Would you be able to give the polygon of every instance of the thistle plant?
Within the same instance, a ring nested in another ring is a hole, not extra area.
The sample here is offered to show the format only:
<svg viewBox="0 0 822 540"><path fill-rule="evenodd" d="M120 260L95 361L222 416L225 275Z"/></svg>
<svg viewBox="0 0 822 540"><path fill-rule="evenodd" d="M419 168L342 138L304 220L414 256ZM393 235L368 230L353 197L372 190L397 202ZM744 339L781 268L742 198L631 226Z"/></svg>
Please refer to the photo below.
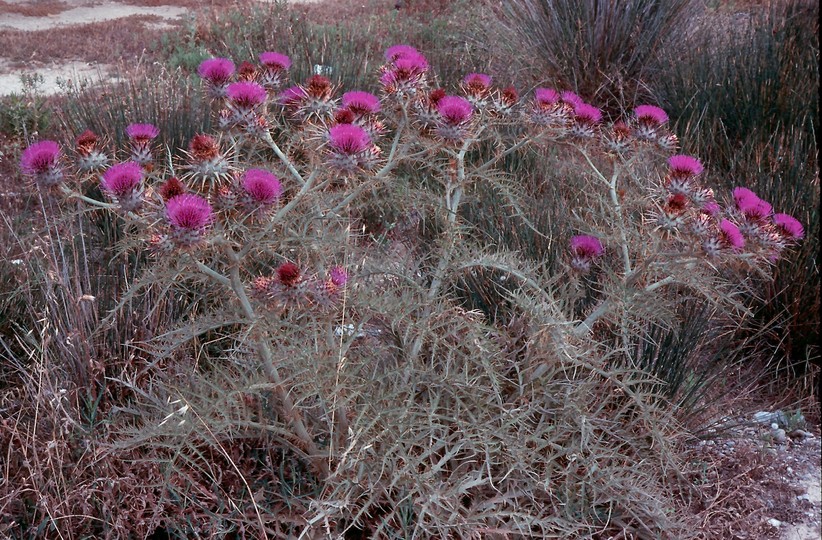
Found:
<svg viewBox="0 0 822 540"><path fill-rule="evenodd" d="M89 136L78 142L77 167L70 168L56 141L37 142L22 153L21 168L46 198L73 199L122 218L132 238L123 247L150 257L151 264L127 295L131 299L151 285L202 291L202 310L144 345L157 356L151 369L217 331L228 335L220 353L239 383L213 398L222 405L200 421L229 462L226 447L243 433L273 436L285 462L297 462L284 490L317 488L309 502L299 498L302 531L367 531L375 537L475 537L487 531L528 536L593 534L619 515L624 527L652 536L649 526L676 529L650 501L674 488L651 475L634 484L619 477L608 441L614 428L626 441L627 460L670 466L665 412L633 383L646 375L620 367L633 364L634 338L666 316L675 317L681 297L698 298L737 314L747 272L763 273L803 236L802 225L745 189L718 195L703 182L704 167L695 156L673 155L678 140L666 128L667 114L653 105L639 105L632 116L607 123L601 110L570 91L542 87L522 99L513 87L496 87L488 74L468 73L451 96L434 78L423 54L407 44L390 47L379 70L380 96L357 90L344 91L318 74L286 89L289 57L270 51L260 54L260 65L240 65L219 57L204 61L200 70L220 131L195 136L186 149L173 149L167 163L152 162L153 125L129 126L130 161L108 165ZM463 206L479 187L498 186L515 212L524 202L501 167L507 158L528 151L559 157L575 174L564 190L570 234L558 242L566 269L554 276L502 249L491 250L464 219ZM488 270L505 278L524 329L518 339L461 306L453 289L462 274ZM357 231L372 198L394 196L409 223L421 208L436 234L426 245L419 234L394 239L395 255L402 247L416 255L401 262ZM147 439L170 440L185 432L192 456L201 455L202 435L175 430L169 418L210 408L195 398L175 411L154 402L159 418L144 417ZM586 286L596 291L591 309L580 316L565 308ZM98 178L108 203L83 194L80 181L105 169ZM268 525L249 484L245 484L262 536ZM266 492L272 509L298 503ZM607 416L614 410L626 427Z"/></svg>

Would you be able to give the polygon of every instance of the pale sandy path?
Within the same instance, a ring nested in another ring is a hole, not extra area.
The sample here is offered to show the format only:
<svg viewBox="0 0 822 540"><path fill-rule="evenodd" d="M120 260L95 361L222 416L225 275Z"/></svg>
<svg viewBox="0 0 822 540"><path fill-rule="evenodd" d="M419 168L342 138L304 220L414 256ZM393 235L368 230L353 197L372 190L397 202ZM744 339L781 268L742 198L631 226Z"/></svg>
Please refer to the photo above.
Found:
<svg viewBox="0 0 822 540"><path fill-rule="evenodd" d="M38 17L26 16L14 13L0 13L0 29L13 29L27 31L45 30L60 26L79 25L117 19L137 15L146 15L159 17L170 24L178 24L190 10L184 7L169 5L151 7L135 6L114 1L86 0L63 0L69 9L56 14ZM24 85L20 75L36 75L40 81L36 91L42 95L51 95L64 91L67 80L76 85L83 82L94 84L112 80L113 66L103 64L97 65L74 61L45 64L35 61L24 68L12 67L10 63L4 60L0 50L0 96L24 93ZM4 0L11 4L34 4L34 0ZM322 0L290 0L294 3L303 3L316 2Z"/></svg>

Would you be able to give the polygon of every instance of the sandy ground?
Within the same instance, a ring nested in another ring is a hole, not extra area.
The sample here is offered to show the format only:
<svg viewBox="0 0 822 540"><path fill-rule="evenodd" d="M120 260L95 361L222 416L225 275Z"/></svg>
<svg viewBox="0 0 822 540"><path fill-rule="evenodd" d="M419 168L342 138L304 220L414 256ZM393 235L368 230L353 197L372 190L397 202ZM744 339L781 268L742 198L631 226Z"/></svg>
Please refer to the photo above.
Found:
<svg viewBox="0 0 822 540"><path fill-rule="evenodd" d="M107 0L61 0L67 6L63 12L45 16L28 16L17 13L4 12L0 4L0 30L9 29L28 31L46 30L60 26L79 25L117 19L137 15L147 15L161 18L164 26L171 28L183 21L185 16L190 13L190 9L175 5L161 5L152 7L138 6ZM12 66L8 61L4 60L0 51L0 96L24 92L24 84L21 75L36 75L39 81L37 91L44 95L51 95L63 91L68 80L77 85L83 81L93 84L112 80L113 66L103 64L97 65L80 62L62 62L43 65L39 62L33 62L31 66L22 69ZM36 5L38 0L5 0L6 4ZM294 2L315 2L320 0L290 0ZM169 4L173 4L175 0L169 0Z"/></svg>

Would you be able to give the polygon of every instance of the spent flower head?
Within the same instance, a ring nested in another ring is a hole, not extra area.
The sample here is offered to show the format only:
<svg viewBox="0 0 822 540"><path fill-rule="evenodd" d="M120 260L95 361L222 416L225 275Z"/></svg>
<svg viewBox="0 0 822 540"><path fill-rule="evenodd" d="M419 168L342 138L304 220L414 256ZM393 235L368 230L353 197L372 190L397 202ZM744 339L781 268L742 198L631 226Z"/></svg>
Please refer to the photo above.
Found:
<svg viewBox="0 0 822 540"><path fill-rule="evenodd" d="M178 178L174 176L172 176L159 187L158 192L163 201L167 201L176 196L186 192L186 188Z"/></svg>

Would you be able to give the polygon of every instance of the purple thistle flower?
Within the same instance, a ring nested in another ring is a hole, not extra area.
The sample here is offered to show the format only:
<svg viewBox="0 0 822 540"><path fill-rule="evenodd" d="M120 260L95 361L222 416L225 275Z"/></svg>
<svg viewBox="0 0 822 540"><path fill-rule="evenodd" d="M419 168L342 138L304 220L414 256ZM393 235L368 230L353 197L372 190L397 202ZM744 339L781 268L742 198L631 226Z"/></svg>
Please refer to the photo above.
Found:
<svg viewBox="0 0 822 540"><path fill-rule="evenodd" d="M267 51L260 54L259 59L261 64L270 69L280 71L284 71L289 69L291 65L291 60L287 55L276 52Z"/></svg>
<svg viewBox="0 0 822 540"><path fill-rule="evenodd" d="M357 154L366 150L371 146L371 140L369 135L361 126L354 124L339 124L330 128L328 134L329 144L333 150L342 154L349 155Z"/></svg>
<svg viewBox="0 0 822 540"><path fill-rule="evenodd" d="M773 212L773 208L771 204L763 200L759 199L755 203L748 206L742 210L746 218L752 221L763 221L769 217Z"/></svg>
<svg viewBox="0 0 822 540"><path fill-rule="evenodd" d="M203 198L197 195L188 193L177 195L166 202L166 214L169 221L174 227L187 231L199 231L208 225L212 218L212 209L208 202Z"/></svg>
<svg viewBox="0 0 822 540"><path fill-rule="evenodd" d="M539 106L547 106L556 104L560 99L560 94L556 90L549 88L537 88L535 91L535 100Z"/></svg>
<svg viewBox="0 0 822 540"><path fill-rule="evenodd" d="M445 96L438 101L437 106L437 110L446 123L452 125L459 125L470 121L473 114L473 107L469 101L459 96Z"/></svg>
<svg viewBox="0 0 822 540"><path fill-rule="evenodd" d="M640 105L635 108L634 113L639 122L649 124L658 127L664 124L668 121L668 116L663 109L652 105Z"/></svg>
<svg viewBox="0 0 822 540"><path fill-rule="evenodd" d="M792 239L798 240L804 237L804 229L801 223L793 217L787 214L781 213L773 214L773 221L778 230L782 235Z"/></svg>
<svg viewBox="0 0 822 540"><path fill-rule="evenodd" d="M402 44L398 44L390 47L385 52L385 57L389 62L393 62L400 58L411 56L421 56L418 50L411 46Z"/></svg>
<svg viewBox="0 0 822 540"><path fill-rule="evenodd" d="M231 78L236 70L234 64L231 60L224 58L211 58L203 61L198 68L198 74L204 79L216 86L221 86L227 83Z"/></svg>
<svg viewBox="0 0 822 540"><path fill-rule="evenodd" d="M245 172L243 179L243 187L246 192L254 202L264 205L270 205L277 201L282 192L282 186L278 178L273 174L267 171L259 169L250 169Z"/></svg>
<svg viewBox="0 0 822 540"><path fill-rule="evenodd" d="M723 219L720 224L720 229L722 233L722 238L726 246L736 251L743 249L745 245L745 240L737 225L726 219Z"/></svg>
<svg viewBox="0 0 822 540"><path fill-rule="evenodd" d="M411 74L420 74L428 70L429 66L425 57L419 53L415 55L404 56L397 59L394 63L395 71L402 72L407 72Z"/></svg>
<svg viewBox="0 0 822 540"><path fill-rule="evenodd" d="M329 270L328 274L331 284L337 287L342 287L346 284L348 279L348 275L344 268L336 266Z"/></svg>
<svg viewBox="0 0 822 540"><path fill-rule="evenodd" d="M733 195L736 207L743 212L757 205L761 199L750 189L743 187L736 187L733 191Z"/></svg>
<svg viewBox="0 0 822 540"><path fill-rule="evenodd" d="M468 73L464 78L462 82L467 87L472 88L483 89L487 89L491 84L491 78L489 75L481 73Z"/></svg>
<svg viewBox="0 0 822 540"><path fill-rule="evenodd" d="M560 96L561 101L570 105L575 108L580 105L584 104L582 98L573 92L569 91L563 91Z"/></svg>
<svg viewBox="0 0 822 540"><path fill-rule="evenodd" d="M574 113L577 120L589 125L596 124L602 119L602 112L597 107L584 103L580 103L574 106Z"/></svg>
<svg viewBox="0 0 822 540"><path fill-rule="evenodd" d="M60 148L57 142L50 140L45 140L31 145L22 153L20 164L21 169L24 174L35 177L36 181L44 185L53 185L59 182L62 178L62 172L59 166L60 152Z"/></svg>
<svg viewBox="0 0 822 540"><path fill-rule="evenodd" d="M721 209L720 205L714 201L708 201L702 206L701 210L705 213L711 216L717 216Z"/></svg>
<svg viewBox="0 0 822 540"><path fill-rule="evenodd" d="M126 129L126 134L130 140L140 142L152 140L158 136L160 132L158 128L151 124L130 124Z"/></svg>
<svg viewBox="0 0 822 540"><path fill-rule="evenodd" d="M604 249L599 239L593 236L587 235L575 235L570 240L570 247L572 254L576 257L589 261L599 257L603 254Z"/></svg>
<svg viewBox="0 0 822 540"><path fill-rule="evenodd" d="M672 175L679 177L692 177L700 174L704 171L702 164L696 158L685 155L673 155L668 160L668 164Z"/></svg>
<svg viewBox="0 0 822 540"><path fill-rule="evenodd" d="M342 95L342 107L346 108L356 114L361 115L379 112L381 107L379 98L370 93L362 91L350 91Z"/></svg>
<svg viewBox="0 0 822 540"><path fill-rule="evenodd" d="M307 94L303 88L297 85L298 86L293 86L286 89L279 95L279 103L285 106L299 106L304 101L307 96Z"/></svg>
<svg viewBox="0 0 822 540"><path fill-rule="evenodd" d="M243 81L234 83L230 85L226 88L226 94L235 106L246 109L251 109L264 102L266 98L267 94L264 88L260 85L254 82Z"/></svg>
<svg viewBox="0 0 822 540"><path fill-rule="evenodd" d="M101 185L102 189L114 196L118 198L124 198L133 193L140 185L143 179L143 171L139 164L134 162L126 162L111 166L102 176Z"/></svg>

